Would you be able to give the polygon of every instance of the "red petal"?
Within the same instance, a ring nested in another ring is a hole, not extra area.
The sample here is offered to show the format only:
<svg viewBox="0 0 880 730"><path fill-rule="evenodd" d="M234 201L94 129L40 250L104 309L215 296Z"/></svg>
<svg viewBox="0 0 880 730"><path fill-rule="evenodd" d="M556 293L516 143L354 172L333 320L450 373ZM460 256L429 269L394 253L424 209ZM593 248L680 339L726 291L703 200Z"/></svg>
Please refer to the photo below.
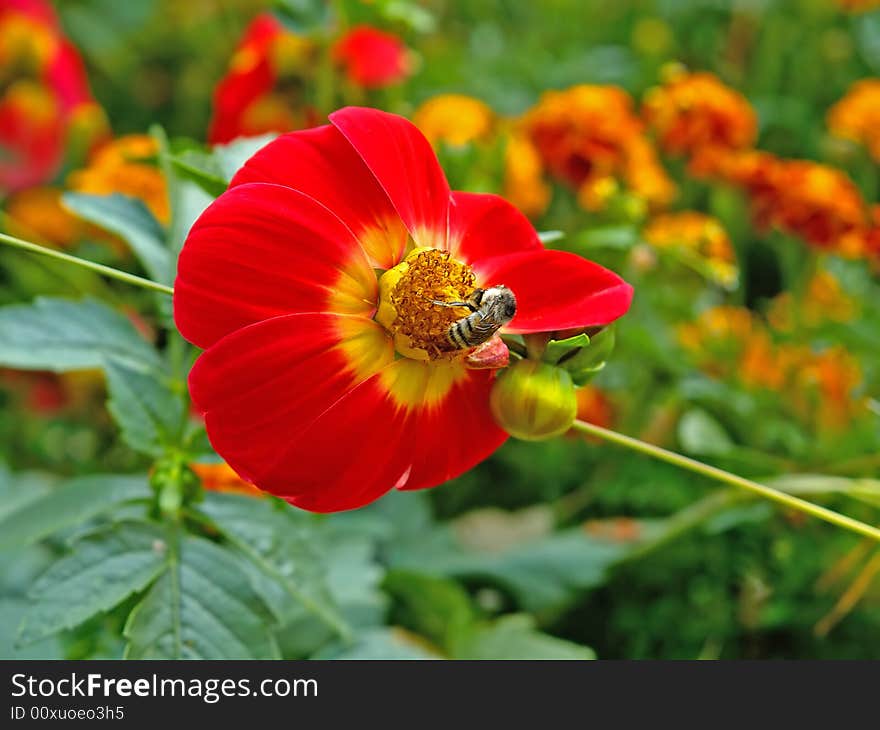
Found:
<svg viewBox="0 0 880 730"><path fill-rule="evenodd" d="M552 250L542 250L482 260L473 265L482 287L503 284L512 289L517 299L517 314L506 330L513 333L539 332L605 325L625 314L631 303L632 287L611 271L572 253Z"/></svg>
<svg viewBox="0 0 880 730"><path fill-rule="evenodd" d="M401 260L407 239L407 233L387 196L356 152L335 127L326 125L321 127L282 135L255 154L232 179L231 186L252 182L269 182L287 186L303 192L324 204L344 222L361 242L375 266L379 268L390 268Z"/></svg>
<svg viewBox="0 0 880 730"><path fill-rule="evenodd" d="M190 374L189 385L195 407L204 414L209 437L217 452L244 478L263 489L283 494L302 489L311 479L333 482L333 472L352 457L348 451L357 444L343 442L330 463L321 462L320 455L300 451L302 432L318 433L313 424L322 422L323 415L384 366L393 361L393 349L378 325L367 319L328 314L296 314L267 320L240 330L218 342L198 359ZM371 367L365 371L349 357L343 342L350 343L355 327L363 338L370 339L373 352ZM382 419L364 420L362 413L359 422L367 433L384 433ZM323 435L332 441L338 437L333 432ZM368 472L374 469L361 463L360 468ZM295 461L287 456L296 451Z"/></svg>
<svg viewBox="0 0 880 730"><path fill-rule="evenodd" d="M205 348L231 332L258 321L285 314L322 311L371 316L377 295L375 274L350 230L324 206L302 193L278 185L252 184L237 186L221 195L195 223L180 254L174 300L175 320L180 331L190 342Z"/></svg>
<svg viewBox="0 0 880 730"><path fill-rule="evenodd" d="M489 409L489 393L494 374L486 371L469 371L467 378L454 386L445 400L436 407L412 411L405 442L411 452L412 468L408 479L401 489L410 490L432 487L459 476L491 455L507 438L507 434L496 425Z"/></svg>
<svg viewBox="0 0 880 730"><path fill-rule="evenodd" d="M471 263L486 258L533 250L544 249L530 221L515 207L498 195L453 192L450 210L449 247L453 255L466 262Z"/></svg>
<svg viewBox="0 0 880 730"><path fill-rule="evenodd" d="M402 117L373 109L358 107L347 107L329 115L330 121L346 138L373 174L391 201L418 246L446 249L448 215L450 200L450 189L434 152L422 133L410 122Z"/></svg>

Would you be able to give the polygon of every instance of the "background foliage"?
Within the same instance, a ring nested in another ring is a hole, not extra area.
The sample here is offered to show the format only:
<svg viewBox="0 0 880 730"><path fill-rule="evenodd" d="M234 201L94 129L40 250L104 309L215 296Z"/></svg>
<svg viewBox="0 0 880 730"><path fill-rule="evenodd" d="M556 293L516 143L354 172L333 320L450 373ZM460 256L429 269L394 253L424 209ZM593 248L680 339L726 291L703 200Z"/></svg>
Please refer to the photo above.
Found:
<svg viewBox="0 0 880 730"><path fill-rule="evenodd" d="M787 513L674 469L574 435L539 444L511 441L474 471L428 492L393 494L358 512L318 517L243 491L219 466L201 427L190 417L185 378L195 352L172 328L168 298L6 249L0 253L0 538L0 657L127 657L778 658L875 658L880 648L880 564L877 547L830 526ZM880 288L871 262L810 246L795 232L754 225L742 190L691 175L682 159L664 155L663 164L680 189L673 208L711 214L729 235L738 271L733 285L646 240L644 208L583 210L572 191L556 183L551 204L533 216L539 230L565 232L550 245L577 251L620 272L637 290L633 311L617 326L614 356L581 396L581 415L876 523L880 504ZM470 94L507 119L526 113L546 90L587 83L620 85L638 101L663 79L671 61L711 72L746 96L759 118L756 147L776 155L825 162L849 174L867 203L877 203L878 167L866 149L831 137L825 116L856 80L880 75L880 13L849 12L830 0L645 1L375 0L371 3L286 0L273 7L296 31L323 38L339 16L397 32L416 55L414 74L401 84L374 92L366 101L412 117L422 102L442 93ZM66 210L90 225L72 251L171 284L176 256L191 222L263 139L205 147L213 94L246 25L269 2L65 0L56 4L64 29L85 58L94 95L105 110L115 135L151 133L157 147L147 163L163 173L170 203L164 215L144 199L67 189ZM502 190L495 144L439 147L454 188ZM739 308L748 323L738 330L724 318L725 338L699 317L719 306ZM838 389L784 388L811 368L843 383ZM843 353L785 369L784 361L794 351ZM748 378L744 352L756 352L767 332L773 343Z"/></svg>

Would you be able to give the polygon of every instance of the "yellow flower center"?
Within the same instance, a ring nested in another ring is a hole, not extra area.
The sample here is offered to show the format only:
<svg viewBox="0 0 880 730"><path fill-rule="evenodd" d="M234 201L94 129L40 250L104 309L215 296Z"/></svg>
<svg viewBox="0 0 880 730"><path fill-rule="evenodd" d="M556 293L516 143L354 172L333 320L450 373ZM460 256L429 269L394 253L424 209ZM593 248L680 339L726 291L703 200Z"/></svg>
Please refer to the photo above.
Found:
<svg viewBox="0 0 880 730"><path fill-rule="evenodd" d="M475 277L470 267L451 257L450 253L430 248L416 248L399 264L382 275L379 281L379 304L375 318L393 337L396 349L403 356L418 360L450 359L465 353L449 341L447 335L450 325L471 312L465 307L446 307L435 302L467 301L477 287Z"/></svg>

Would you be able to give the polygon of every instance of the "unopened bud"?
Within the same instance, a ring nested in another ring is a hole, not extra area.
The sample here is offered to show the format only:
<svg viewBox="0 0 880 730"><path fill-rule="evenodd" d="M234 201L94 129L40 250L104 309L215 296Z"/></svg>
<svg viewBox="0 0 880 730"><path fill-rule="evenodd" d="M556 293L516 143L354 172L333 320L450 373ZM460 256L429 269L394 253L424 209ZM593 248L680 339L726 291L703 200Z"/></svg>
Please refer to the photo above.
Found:
<svg viewBox="0 0 880 730"><path fill-rule="evenodd" d="M490 398L490 406L496 422L514 437L526 440L543 440L565 433L574 421L577 411L577 400L571 376L567 371L546 363L527 359L519 361L500 373L494 383Z"/></svg>

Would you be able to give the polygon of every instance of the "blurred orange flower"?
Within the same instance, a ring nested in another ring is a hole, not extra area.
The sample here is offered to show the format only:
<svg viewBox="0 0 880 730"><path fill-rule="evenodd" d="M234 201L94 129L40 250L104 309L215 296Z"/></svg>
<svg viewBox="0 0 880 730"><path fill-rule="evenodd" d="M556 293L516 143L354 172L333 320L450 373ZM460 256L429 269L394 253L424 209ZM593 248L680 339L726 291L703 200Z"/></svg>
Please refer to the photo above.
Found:
<svg viewBox="0 0 880 730"><path fill-rule="evenodd" d="M590 194L597 184L620 182L653 207L661 207L669 203L675 194L675 187L661 166L651 145L644 136L642 123L633 112L631 97L619 87L580 85L567 90L546 92L523 119L524 129L538 150L544 164L555 177L584 192L580 201L590 206L596 198Z"/></svg>
<svg viewBox="0 0 880 730"><path fill-rule="evenodd" d="M64 158L69 134L75 129L73 149L84 153L107 133L106 119L93 100L79 54L63 35L52 7L43 0L4 0L0 5L0 192L15 190L49 181L58 172Z"/></svg>
<svg viewBox="0 0 880 730"><path fill-rule="evenodd" d="M349 81L357 86L367 89L383 88L401 82L411 74L413 66L410 52L398 36L366 25L361 25L353 28L334 45L333 56L344 69Z"/></svg>
<svg viewBox="0 0 880 730"><path fill-rule="evenodd" d="M713 280L726 287L734 286L738 278L738 270L734 250L729 237L720 222L713 217L696 211L681 211L676 213L661 214L650 221L643 231L643 235L646 241L658 249L666 249L675 251L698 270L705 271Z"/></svg>
<svg viewBox="0 0 880 730"><path fill-rule="evenodd" d="M10 234L44 244L65 248L73 245L81 239L87 227L85 223L68 212L61 204L62 191L57 187L39 186L21 190L11 194L5 202L5 226Z"/></svg>
<svg viewBox="0 0 880 730"><path fill-rule="evenodd" d="M832 135L851 140L866 146L875 160L880 161L880 79L867 79L854 83L845 96L832 106L827 115L827 124Z"/></svg>
<svg viewBox="0 0 880 730"><path fill-rule="evenodd" d="M99 195L118 193L141 200L161 223L168 223L170 216L170 211L166 183L154 160L158 152L158 146L155 139L147 135L126 135L110 142L100 148L92 156L87 167L71 172L67 180L68 187L74 191Z"/></svg>
<svg viewBox="0 0 880 730"><path fill-rule="evenodd" d="M495 123L494 114L487 104L475 98L458 94L447 94L434 97L421 104L413 114L412 121L422 132L431 144L435 147L442 143L454 146L462 146L474 142L486 140L493 130Z"/></svg>
<svg viewBox="0 0 880 730"><path fill-rule="evenodd" d="M791 292L783 292L773 299L768 312L768 319L773 328L781 332L791 332L798 321L809 327L814 327L828 321L842 323L850 321L855 317L858 311L858 302L844 292L838 279L828 271L819 271L813 275L807 285L806 293L801 302L797 305ZM800 307L798 311L793 310L796 306Z"/></svg>
<svg viewBox="0 0 880 730"><path fill-rule="evenodd" d="M845 11L856 13L867 12L875 9L880 8L880 0L836 0L838 7Z"/></svg>
<svg viewBox="0 0 880 730"><path fill-rule="evenodd" d="M591 385L586 385L577 389L576 393L577 401L577 418L602 427L608 428L612 426L614 413L612 403L603 391Z"/></svg>
<svg viewBox="0 0 880 730"><path fill-rule="evenodd" d="M865 235L870 226L869 212L858 188L846 174L832 167L811 161L782 159L765 152L751 150L727 155L714 170L721 178L741 187L747 192L756 224L765 228L774 227L789 234L799 236L814 246L852 257L863 255L865 247Z"/></svg>
<svg viewBox="0 0 880 730"><path fill-rule="evenodd" d="M539 216L546 210L551 198L551 189L544 179L544 170L540 155L528 137L518 132L511 132L505 146L503 195L528 216Z"/></svg>
<svg viewBox="0 0 880 730"><path fill-rule="evenodd" d="M227 73L217 86L214 96L214 108L207 139L211 144L225 143L242 136L253 136L273 132L283 132L315 126L319 120L316 111L306 103L306 90L315 71L315 62L320 51L314 41L285 29L275 17L268 13L262 13L250 24L230 61Z"/></svg>
<svg viewBox="0 0 880 730"><path fill-rule="evenodd" d="M190 464L190 468L196 473L205 489L209 491L232 493L258 497L265 496L263 492L241 478L225 462L213 463L200 463L196 462Z"/></svg>
<svg viewBox="0 0 880 730"><path fill-rule="evenodd" d="M776 392L800 420L815 428L839 430L847 426L852 418L865 411L865 399L857 396L857 390L862 381L862 373L857 360L840 347L814 350L805 345L787 342L775 342L770 331L748 309L737 307L716 307L705 311L693 322L682 325L679 329L679 340L702 370L713 377L739 381L745 387Z"/></svg>
<svg viewBox="0 0 880 730"><path fill-rule="evenodd" d="M719 151L747 148L753 146L757 133L757 118L747 99L738 92L723 84L715 75L705 72L689 73L679 66L667 73L666 83L647 92L642 107L642 115L657 136L660 146L670 154L691 157L691 172L704 175L709 162Z"/></svg>

